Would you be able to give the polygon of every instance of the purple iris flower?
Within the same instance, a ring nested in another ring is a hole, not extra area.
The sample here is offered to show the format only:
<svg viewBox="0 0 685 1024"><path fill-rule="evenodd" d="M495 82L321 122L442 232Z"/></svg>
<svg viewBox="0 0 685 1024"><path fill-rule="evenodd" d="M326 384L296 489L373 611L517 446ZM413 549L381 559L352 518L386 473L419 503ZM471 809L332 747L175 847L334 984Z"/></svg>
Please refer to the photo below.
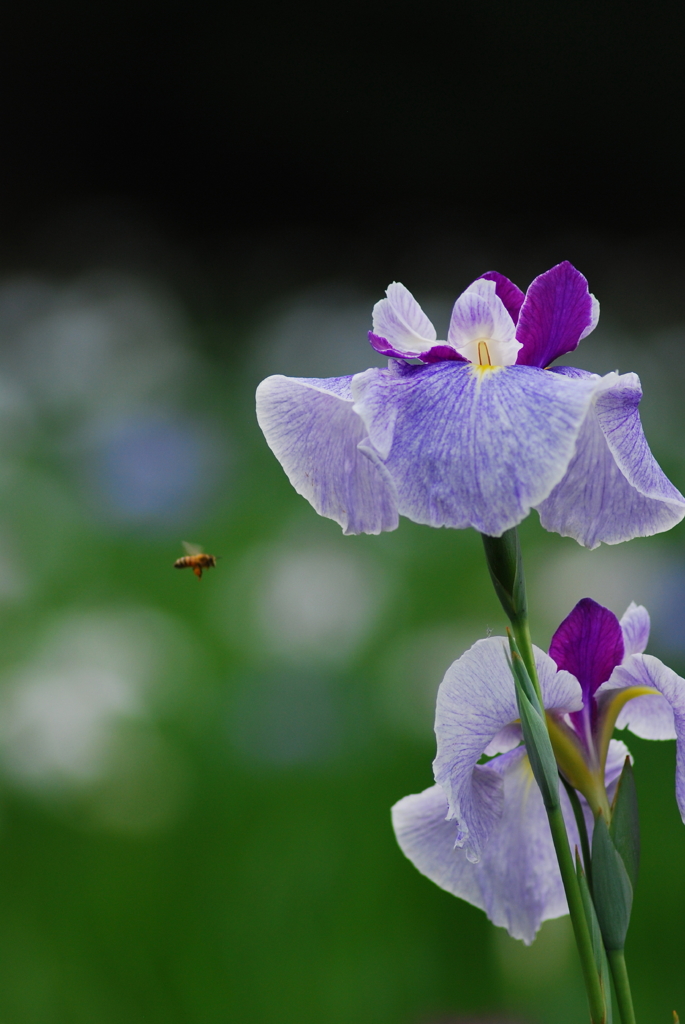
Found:
<svg viewBox="0 0 685 1024"><path fill-rule="evenodd" d="M419 794L406 797L392 808L393 826L401 849L420 871L443 888L482 909L495 924L506 928L512 936L531 943L542 921L568 913L566 901L546 814L521 738L514 685L504 637L480 640L448 669L438 693L436 716L437 755L434 762L435 785ZM615 727L626 728L644 739L677 739L676 799L685 822L685 681L653 656L643 654L650 634L647 609L631 604L620 622L613 613L589 599L583 599L559 627L547 655L535 647L535 659L557 762L566 777L579 791L589 831L598 812L610 817L610 802L628 751L622 742L611 738ZM562 807L571 845L580 847L577 827L566 792L561 788Z"/></svg>
<svg viewBox="0 0 685 1024"><path fill-rule="evenodd" d="M544 527L591 547L666 531L685 516L685 499L667 479L649 451L639 419L640 383L636 374L599 376L568 367L548 368L553 360L573 350L598 324L599 307L581 274L565 261L536 278L525 295L506 277L491 271L474 281L455 303L446 341L442 341L417 302L401 283L390 284L386 297L374 306L371 345L389 358L388 368L373 368L352 376L325 379L270 377L257 388L257 417L267 440L296 490L321 514L337 521L347 535L396 529L399 515L433 526L470 527L497 537L537 509Z"/></svg>

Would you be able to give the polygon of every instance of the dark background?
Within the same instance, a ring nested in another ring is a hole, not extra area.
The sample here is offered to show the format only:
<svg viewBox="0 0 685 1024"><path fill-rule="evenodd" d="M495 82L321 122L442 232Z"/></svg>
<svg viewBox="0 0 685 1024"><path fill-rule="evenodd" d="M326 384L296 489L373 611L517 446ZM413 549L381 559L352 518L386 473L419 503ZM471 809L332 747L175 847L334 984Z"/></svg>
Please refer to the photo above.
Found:
<svg viewBox="0 0 685 1024"><path fill-rule="evenodd" d="M679 4L512 3L385 3L369 0L325 6L319 3L231 5L121 2L48 4L33 1L7 8L3 16L1 216L10 231L68 204L89 199L126 203L187 241L222 245L227 232L267 232L292 227L362 234L373 249L398 246L421 230L505 230L523 237L571 228L631 237L677 232L683 229L683 23Z"/></svg>

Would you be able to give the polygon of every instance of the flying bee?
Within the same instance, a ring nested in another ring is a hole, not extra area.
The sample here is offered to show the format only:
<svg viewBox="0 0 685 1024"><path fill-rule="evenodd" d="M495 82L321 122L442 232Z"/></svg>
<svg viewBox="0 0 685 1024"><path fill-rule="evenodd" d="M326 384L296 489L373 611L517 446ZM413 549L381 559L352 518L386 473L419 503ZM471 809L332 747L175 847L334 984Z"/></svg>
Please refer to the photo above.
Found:
<svg viewBox="0 0 685 1024"><path fill-rule="evenodd" d="M191 568L199 580L202 576L202 571L216 566L216 556L203 553L201 546L184 541L183 546L186 552L186 555L176 560L173 566L178 569Z"/></svg>

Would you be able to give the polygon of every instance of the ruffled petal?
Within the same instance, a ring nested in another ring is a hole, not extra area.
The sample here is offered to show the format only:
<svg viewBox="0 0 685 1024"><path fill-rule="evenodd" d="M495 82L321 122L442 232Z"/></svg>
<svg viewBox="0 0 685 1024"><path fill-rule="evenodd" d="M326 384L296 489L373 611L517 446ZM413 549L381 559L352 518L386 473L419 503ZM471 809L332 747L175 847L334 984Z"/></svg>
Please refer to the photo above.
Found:
<svg viewBox="0 0 685 1024"><path fill-rule="evenodd" d="M362 421L353 410L349 377L319 380L291 378L278 375L270 377L261 383L257 390L257 419L268 443L282 465L293 487L310 502L318 513L339 522L345 534L374 533L395 529L399 524L396 491L390 474L374 453L364 454L366 431Z"/></svg>
<svg viewBox="0 0 685 1024"><path fill-rule="evenodd" d="M385 298L376 303L373 309L373 328L369 335L369 340L374 349L380 353L389 357L420 358L431 362L440 359L463 359L454 350L444 342L437 342L437 335L433 325L413 296L404 285L398 282L393 282L388 287Z"/></svg>
<svg viewBox="0 0 685 1024"><path fill-rule="evenodd" d="M658 690L662 696L648 695L631 699L621 711L617 723L617 728L628 728L636 735L646 739L676 739L676 797L683 821L685 821L685 680L654 656L642 654L637 654L628 659L626 664L617 668L608 683L603 686L599 692L602 696L611 688L631 686L648 686Z"/></svg>
<svg viewBox="0 0 685 1024"><path fill-rule="evenodd" d="M478 761L497 735L518 718L514 684L507 658L509 644L501 636L479 641L449 668L438 691L435 728L437 740L437 753L434 763L435 780L443 787L448 799L450 817L458 821L455 840L459 846L466 845L466 855L475 860L480 856L490 833L501 816L503 795L501 778L496 769L499 758L480 766ZM563 713L577 711L583 706L580 685L568 672L559 671L550 657L535 647L536 662L545 708Z"/></svg>
<svg viewBox="0 0 685 1024"><path fill-rule="evenodd" d="M407 796L392 807L392 821L397 840L403 852L422 873L442 888L479 908L484 909L483 893L478 875L482 873L482 866L468 861L463 850L455 847L457 824L452 820L447 820L448 804L443 790L438 784L420 793Z"/></svg>
<svg viewBox="0 0 685 1024"><path fill-rule="evenodd" d="M352 391L356 399L355 409L363 419L372 444L397 484L400 513L418 523L459 528L471 527L495 537L524 520L532 506L540 504L564 476L599 378L568 378L530 367L510 367L490 370L444 362L427 367L394 362L389 369L372 369L353 377Z"/></svg>
<svg viewBox="0 0 685 1024"><path fill-rule="evenodd" d="M476 364L481 363L478 347L479 341L485 341L488 347L491 365L514 365L521 345L516 339L515 325L504 304L497 294L496 283L490 280L477 279L457 300L454 306L448 333L448 342L463 357Z"/></svg>
<svg viewBox="0 0 685 1024"><path fill-rule="evenodd" d="M457 845L458 824L449 817L449 805L442 787L438 785L399 801L392 809L393 827L401 849L419 871L443 889L483 910L495 925L505 927L511 936L530 944L543 921L568 913L566 901L545 810L524 749L520 748L493 760L492 769L501 779L503 811L478 862L469 861L464 850ZM629 752L623 742L612 740L609 748L605 780L610 799ZM571 848L581 848L577 827L566 792L561 788L561 800ZM593 816L584 799L579 797L590 837L592 833Z"/></svg>
<svg viewBox="0 0 685 1024"><path fill-rule="evenodd" d="M525 294L512 282L507 277L497 272L489 271L479 276L478 280L486 280L495 282L497 296L501 299L514 324L517 324L521 307L525 299Z"/></svg>
<svg viewBox="0 0 685 1024"><path fill-rule="evenodd" d="M623 632L626 659L633 654L639 654L643 653L648 643L650 631L650 619L649 614L644 606L638 606L632 601L620 621L621 628Z"/></svg>
<svg viewBox="0 0 685 1024"><path fill-rule="evenodd" d="M495 925L506 928L511 936L530 944L543 921L567 913L567 905L544 806L524 749L520 748L495 759L491 771L498 777L503 797L503 810L478 863L470 862L464 850L456 846L458 831L456 821L446 820L449 805L440 785L400 801L392 810L393 824L400 848L419 870L442 888L482 909ZM564 792L562 798L571 844L578 845L577 828Z"/></svg>
<svg viewBox="0 0 685 1024"><path fill-rule="evenodd" d="M640 423L638 405L642 394L638 377L634 374L619 375L611 372L601 379L592 408L579 434L575 454L563 479L547 498L538 506L541 522L545 529L573 538L586 547L595 548L601 543L614 544L640 536L648 536L673 528L685 515L685 499L666 477L651 454ZM588 379L574 375L573 380ZM561 372L555 375L570 376Z"/></svg>
<svg viewBox="0 0 685 1024"><path fill-rule="evenodd" d="M530 286L520 312L516 335L523 346L518 357L518 364L545 367L562 355L575 349L581 339L587 336L596 326L599 316L599 303L589 292L586 278L568 262L564 261L537 277Z"/></svg>
<svg viewBox="0 0 685 1024"><path fill-rule="evenodd" d="M653 740L677 739L674 711L666 695L650 694L630 699L621 710L616 723L616 728L622 729L626 728L641 738ZM628 687L646 685L661 691L660 687L651 682L645 682L647 672L653 669L651 662L658 664L665 673L670 673L676 680L681 679L657 659L650 656L637 655L627 658L622 666L613 673L611 679L598 690L598 700L604 705L616 691ZM681 684L685 687L685 681L680 680ZM646 664L642 659L650 659Z"/></svg>

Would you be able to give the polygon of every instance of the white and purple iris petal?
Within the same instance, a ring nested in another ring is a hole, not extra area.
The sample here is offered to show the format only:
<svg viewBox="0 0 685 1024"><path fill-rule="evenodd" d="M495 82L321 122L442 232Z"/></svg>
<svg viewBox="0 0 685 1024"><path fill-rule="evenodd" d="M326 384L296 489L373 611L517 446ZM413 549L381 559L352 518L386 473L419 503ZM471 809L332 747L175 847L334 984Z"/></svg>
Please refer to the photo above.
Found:
<svg viewBox="0 0 685 1024"><path fill-rule="evenodd" d="M506 928L511 936L530 945L543 921L567 914L568 909L544 806L524 748L518 748L490 761L490 769L502 783L502 812L478 861L469 860L465 850L458 845L458 823L449 817L449 804L443 788L437 784L421 793L405 797L392 807L392 822L400 848L419 871L443 889L483 910L495 925ZM606 786L610 789L622 770L628 751L621 741L612 741L606 767ZM580 845L577 827L566 793L562 788L561 801L570 843L574 848ZM581 797L588 830L592 834L592 815Z"/></svg>
<svg viewBox="0 0 685 1024"><path fill-rule="evenodd" d="M439 690L436 717L437 755L434 763L435 787L403 799L393 809L393 824L400 847L420 871L443 888L485 910L492 921L530 944L542 921L568 912L544 807L523 746L519 746L520 732L514 687L504 637L479 641L449 668ZM535 656L545 708L557 719L581 712L584 697L579 681L567 671L558 669L552 658L535 648ZM621 742L611 741L605 771L605 785L609 788L615 783L628 752ZM579 845L577 827L565 793L562 789L562 805L571 844ZM583 800L589 829L593 820ZM499 754L483 764L483 757Z"/></svg>
<svg viewBox="0 0 685 1024"><path fill-rule="evenodd" d="M313 379L291 378L275 375L262 382L258 391L258 416L260 425L274 453L283 466L293 487L308 500L319 514L337 521L345 534L376 533L395 529L398 524L396 489L388 471L380 461L364 454L365 430L362 420L354 413L350 385L351 378Z"/></svg>
<svg viewBox="0 0 685 1024"><path fill-rule="evenodd" d="M544 526L592 547L667 530L685 516L685 499L668 481L651 455L639 421L640 386L635 374L599 376L568 368L549 371L549 363L576 347L596 326L599 308L583 276L568 263L561 263L535 279L525 295L503 275L490 271L471 284L455 303L446 341L438 341L436 329L408 290L397 282L389 286L386 297L374 306L371 345L390 358L389 369L372 369L347 378L320 381L278 377L262 382L257 393L257 416L266 437L294 485L321 514L337 520L348 534L394 529L400 515L434 526L467 527L498 537L537 508Z"/></svg>
<svg viewBox="0 0 685 1024"><path fill-rule="evenodd" d="M649 638L650 622L646 608L631 603L620 622L610 610L585 597L579 602L557 630L550 644L550 656L558 667L571 673L580 681L583 697L583 709L568 716L569 720L585 747L589 762L601 756L604 725L608 717L620 729L627 729L643 739L677 739L676 796L685 822L685 681L655 657L643 654ZM616 701L617 715L611 717L611 706Z"/></svg>
<svg viewBox="0 0 685 1024"><path fill-rule="evenodd" d="M405 798L392 808L393 826L402 851L422 873L444 889L484 910L494 923L507 928L510 934L530 944L543 921L568 912L545 812L521 738L514 687L503 637L479 641L448 669L439 691L436 714L437 755L434 763L435 787ZM620 740L607 740L605 765L597 763L607 713L616 700L620 709L616 724L644 738L677 739L676 796L685 821L685 681L652 656L643 654L649 636L649 616L643 607L631 604L620 622L612 612L588 598L578 604L556 632L548 656L534 647L543 701L550 716L575 733L590 773L600 772L610 800L629 750ZM577 827L564 790L560 793L571 846L579 845ZM594 819L586 801L580 797L590 835Z"/></svg>
<svg viewBox="0 0 685 1024"><path fill-rule="evenodd" d="M681 816L685 823L685 680L655 657L643 653L649 638L649 617L645 608L631 604L620 622L625 642L625 655L621 663L617 665L606 682L600 686L595 696L603 712L616 698L623 704L616 720L616 728L629 730L640 738L655 740L676 739L676 797ZM625 691L638 687L642 689L624 704L621 698L627 696ZM644 694L643 687L652 690L650 694Z"/></svg>

